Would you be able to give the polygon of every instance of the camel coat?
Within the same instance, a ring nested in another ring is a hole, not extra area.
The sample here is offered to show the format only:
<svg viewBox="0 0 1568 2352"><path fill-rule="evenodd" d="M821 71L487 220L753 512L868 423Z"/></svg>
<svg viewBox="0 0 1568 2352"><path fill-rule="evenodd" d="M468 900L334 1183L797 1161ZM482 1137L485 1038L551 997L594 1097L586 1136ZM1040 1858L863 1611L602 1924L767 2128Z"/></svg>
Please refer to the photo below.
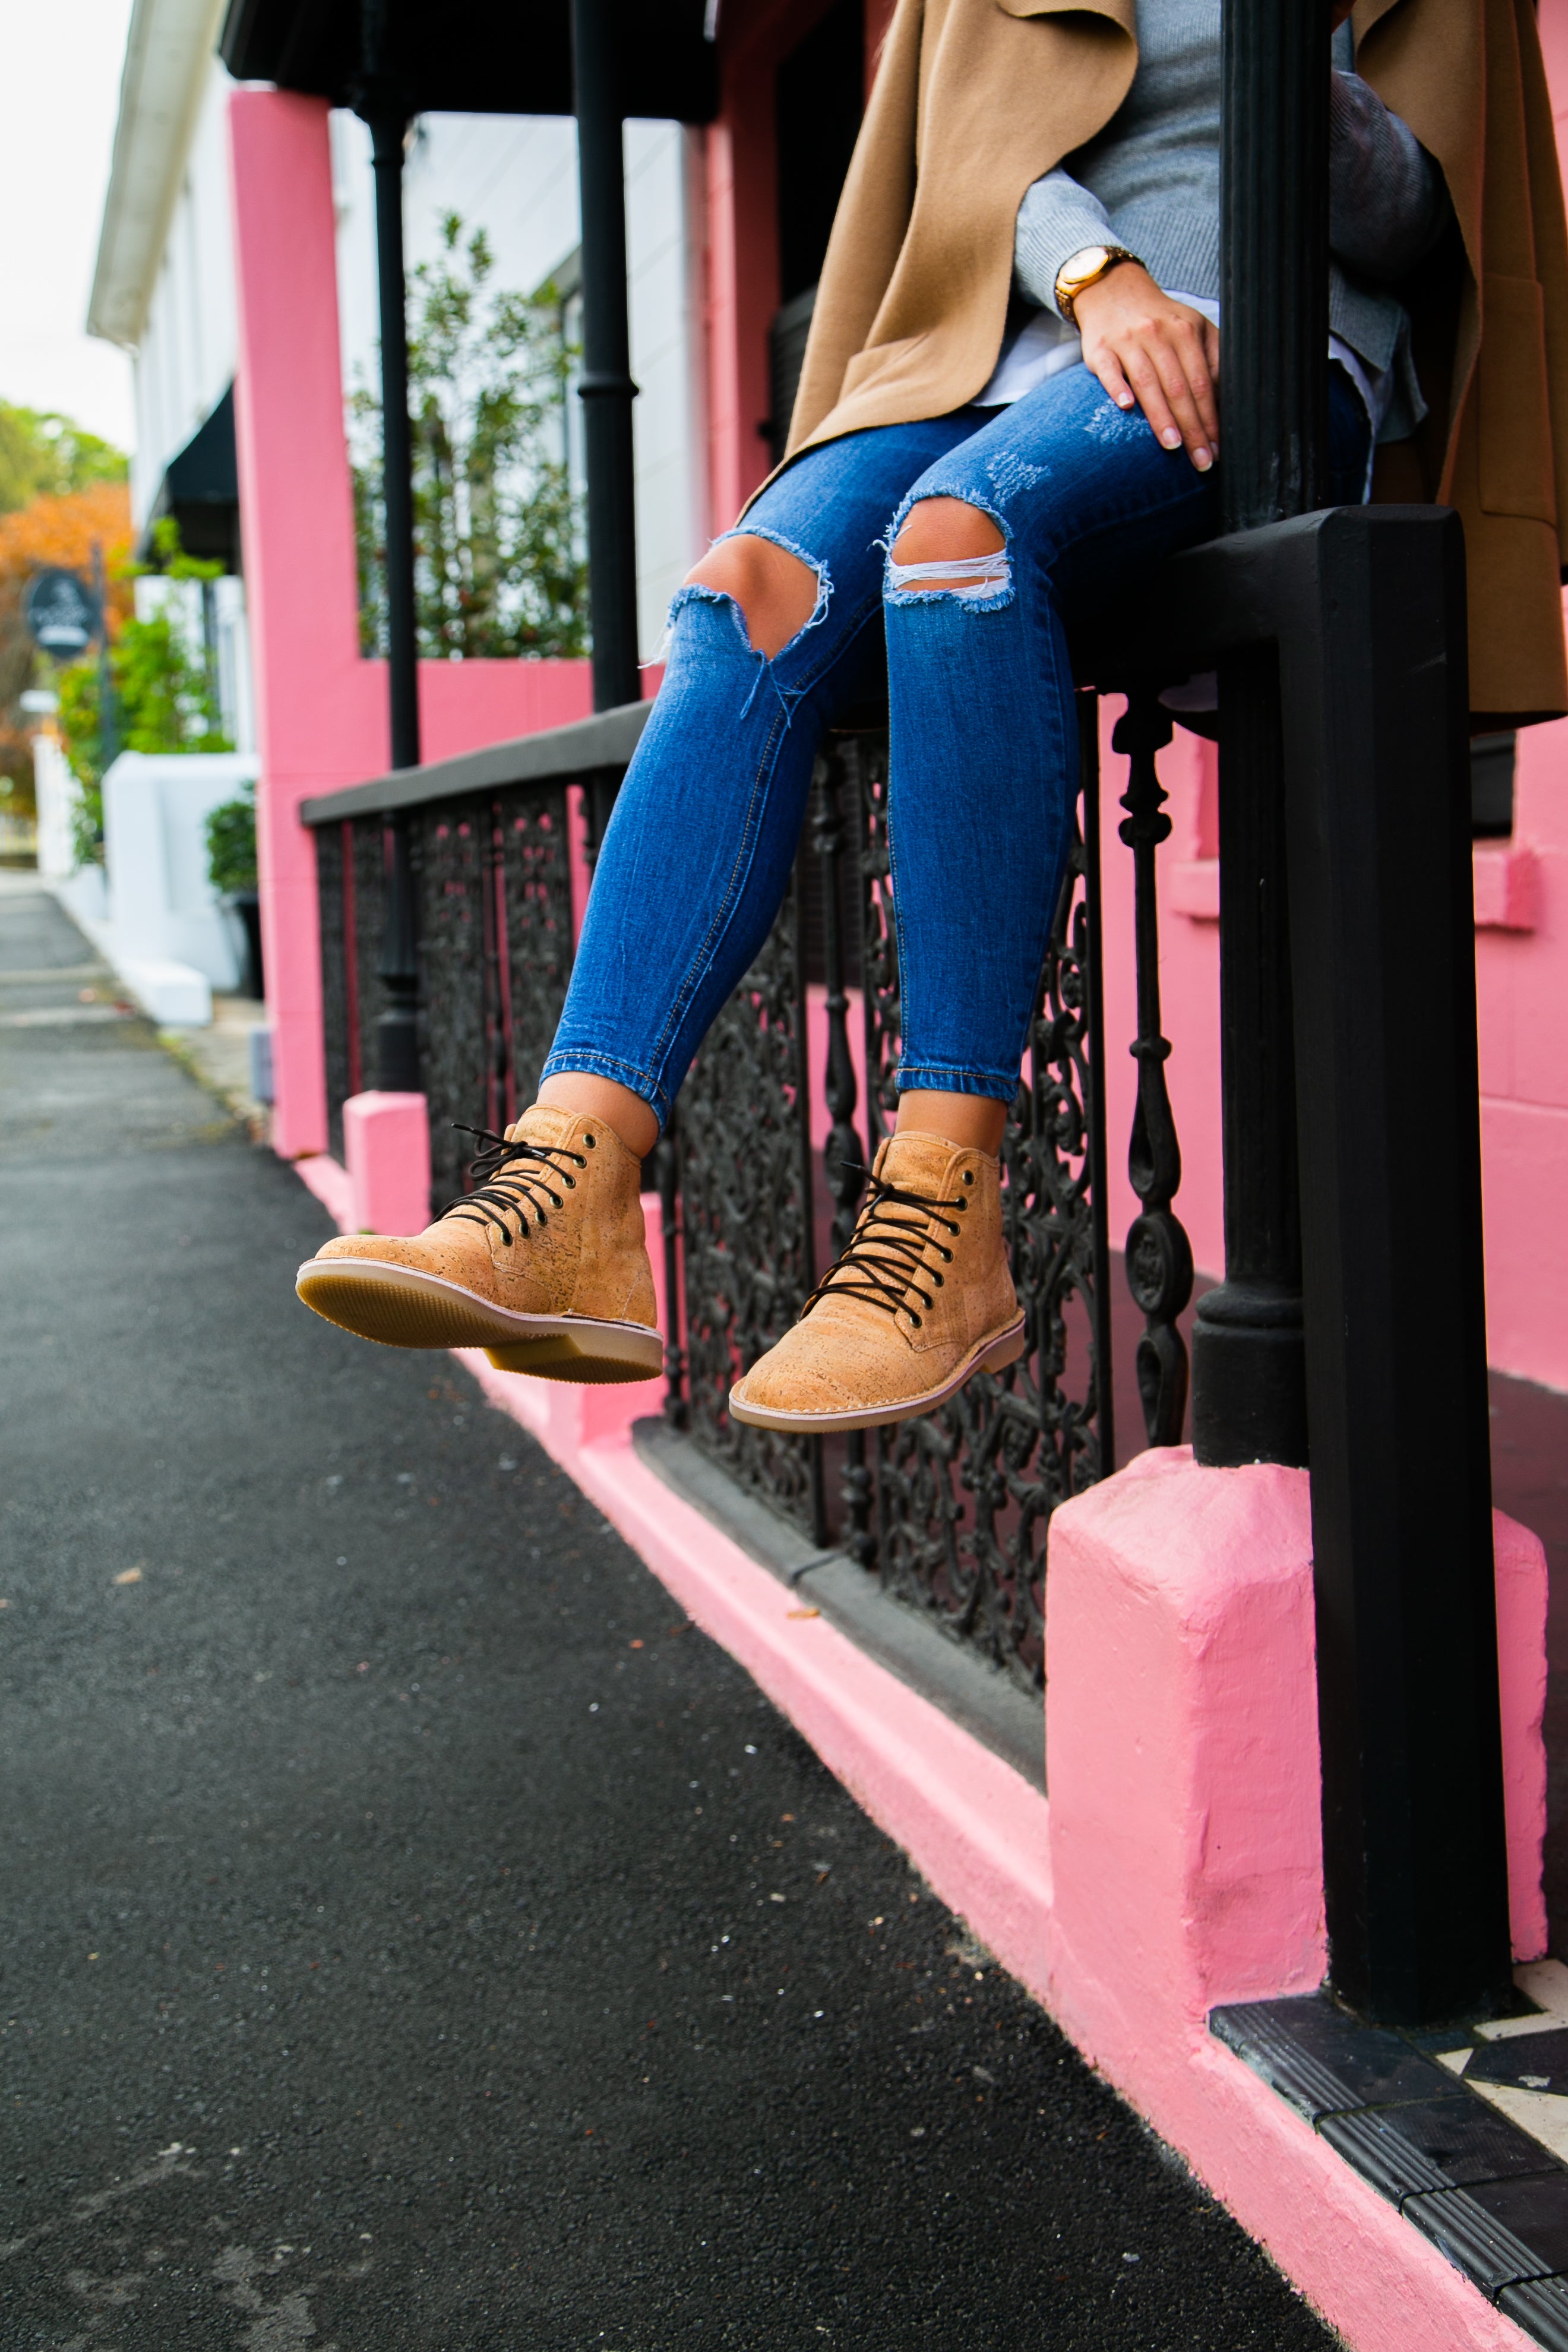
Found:
<svg viewBox="0 0 1568 2352"><path fill-rule="evenodd" d="M1416 366L1432 413L1414 440L1380 450L1374 496L1451 504L1463 515L1468 562L1472 709L1498 724L1559 716L1568 709L1561 583L1568 552L1568 238L1550 103L1531 0L1360 0L1353 15L1359 70L1444 169L1463 246L1402 290L1411 310ZM1005 327L1016 212L1026 187L1101 129L1125 98L1136 67L1135 0L898 0L826 257L792 426L788 456L860 428L942 415L969 402L991 376Z"/></svg>

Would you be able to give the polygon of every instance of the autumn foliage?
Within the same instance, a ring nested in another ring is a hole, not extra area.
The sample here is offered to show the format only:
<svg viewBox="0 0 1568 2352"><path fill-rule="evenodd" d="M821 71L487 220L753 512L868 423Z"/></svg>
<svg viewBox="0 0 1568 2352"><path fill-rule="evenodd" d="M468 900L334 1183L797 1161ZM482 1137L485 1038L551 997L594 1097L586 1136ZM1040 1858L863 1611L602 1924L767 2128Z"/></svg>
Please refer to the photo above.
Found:
<svg viewBox="0 0 1568 2352"><path fill-rule="evenodd" d="M77 491L37 497L24 508L0 515L0 769L30 787L31 761L16 699L35 677L35 651L22 614L27 580L37 570L57 565L91 578L94 543L100 547L109 581L110 626L111 638L133 614L133 583L128 574L133 544L129 489L123 481L94 483Z"/></svg>

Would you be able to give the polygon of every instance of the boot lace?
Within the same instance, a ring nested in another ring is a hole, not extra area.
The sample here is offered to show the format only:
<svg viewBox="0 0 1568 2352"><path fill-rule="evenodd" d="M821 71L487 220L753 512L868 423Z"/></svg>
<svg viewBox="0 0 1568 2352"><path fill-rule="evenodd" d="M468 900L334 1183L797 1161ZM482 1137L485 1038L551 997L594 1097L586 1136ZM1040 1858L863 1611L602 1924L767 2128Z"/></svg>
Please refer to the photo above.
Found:
<svg viewBox="0 0 1568 2352"><path fill-rule="evenodd" d="M917 1272L939 1288L944 1284L942 1273L921 1265L925 1247L938 1225L955 1239L963 1228L943 1213L967 1210L967 1200L928 1196L894 1185L866 1171L871 1193L847 1249L808 1297L801 1311L802 1318L827 1295L860 1297L891 1316L907 1309L913 1326L920 1328L922 1318L908 1304L911 1292L930 1312L935 1301L916 1277ZM939 1242L935 1244L945 1263L952 1263L953 1252Z"/></svg>
<svg viewBox="0 0 1568 2352"><path fill-rule="evenodd" d="M547 1223L546 1202L558 1210L565 1204L554 1184L574 1189L575 1180L563 1163L586 1169L585 1156L562 1148L538 1145L525 1140L508 1141L504 1136L454 1121L453 1129L474 1136L483 1147L469 1165L470 1177L478 1180L475 1189L445 1205L441 1217L463 1218L497 1229L507 1247L525 1231L531 1218L541 1228ZM510 1221L516 1218L517 1237Z"/></svg>

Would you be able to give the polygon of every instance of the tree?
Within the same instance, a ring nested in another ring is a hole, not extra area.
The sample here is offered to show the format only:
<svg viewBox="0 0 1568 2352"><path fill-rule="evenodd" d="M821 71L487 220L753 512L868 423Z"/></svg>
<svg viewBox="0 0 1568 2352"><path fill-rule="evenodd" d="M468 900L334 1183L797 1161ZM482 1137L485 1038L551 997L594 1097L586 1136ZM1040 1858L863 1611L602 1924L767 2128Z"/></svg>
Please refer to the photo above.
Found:
<svg viewBox="0 0 1568 2352"><path fill-rule="evenodd" d="M420 653L427 658L577 656L586 650L586 566L564 449L564 403L571 357L561 334L559 297L551 286L528 298L490 288L493 257L482 229L465 240L461 216L449 213L442 222L442 257L416 268L410 284L409 382L413 453L417 634ZM380 401L362 385L348 403L361 584L362 641L367 652L384 651L384 530L381 494Z"/></svg>
<svg viewBox="0 0 1568 2352"><path fill-rule="evenodd" d="M129 464L123 452L59 413L36 411L0 401L0 514L25 509L42 497L61 498L101 483L124 482Z"/></svg>
<svg viewBox="0 0 1568 2352"><path fill-rule="evenodd" d="M27 581L37 570L56 565L91 577L94 543L100 547L110 577L109 602L111 636L134 613L130 565L132 536L129 493L123 480L102 480L79 489L40 495L25 507L0 514L0 776L12 785L5 803L10 809L31 808L32 766L27 728L19 707L19 695L41 678L43 667L24 620L24 600Z"/></svg>

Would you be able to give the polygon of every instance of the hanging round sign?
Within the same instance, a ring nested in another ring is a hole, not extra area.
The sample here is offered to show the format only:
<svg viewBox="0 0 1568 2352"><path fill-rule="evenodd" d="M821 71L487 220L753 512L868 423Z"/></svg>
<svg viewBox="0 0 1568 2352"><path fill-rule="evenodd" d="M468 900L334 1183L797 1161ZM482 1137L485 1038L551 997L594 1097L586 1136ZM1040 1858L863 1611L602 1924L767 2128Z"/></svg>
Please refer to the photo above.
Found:
<svg viewBox="0 0 1568 2352"><path fill-rule="evenodd" d="M55 658L68 661L79 656L99 633L100 619L99 602L90 586L75 572L60 568L47 568L33 573L26 589L24 607L26 625L37 646Z"/></svg>

